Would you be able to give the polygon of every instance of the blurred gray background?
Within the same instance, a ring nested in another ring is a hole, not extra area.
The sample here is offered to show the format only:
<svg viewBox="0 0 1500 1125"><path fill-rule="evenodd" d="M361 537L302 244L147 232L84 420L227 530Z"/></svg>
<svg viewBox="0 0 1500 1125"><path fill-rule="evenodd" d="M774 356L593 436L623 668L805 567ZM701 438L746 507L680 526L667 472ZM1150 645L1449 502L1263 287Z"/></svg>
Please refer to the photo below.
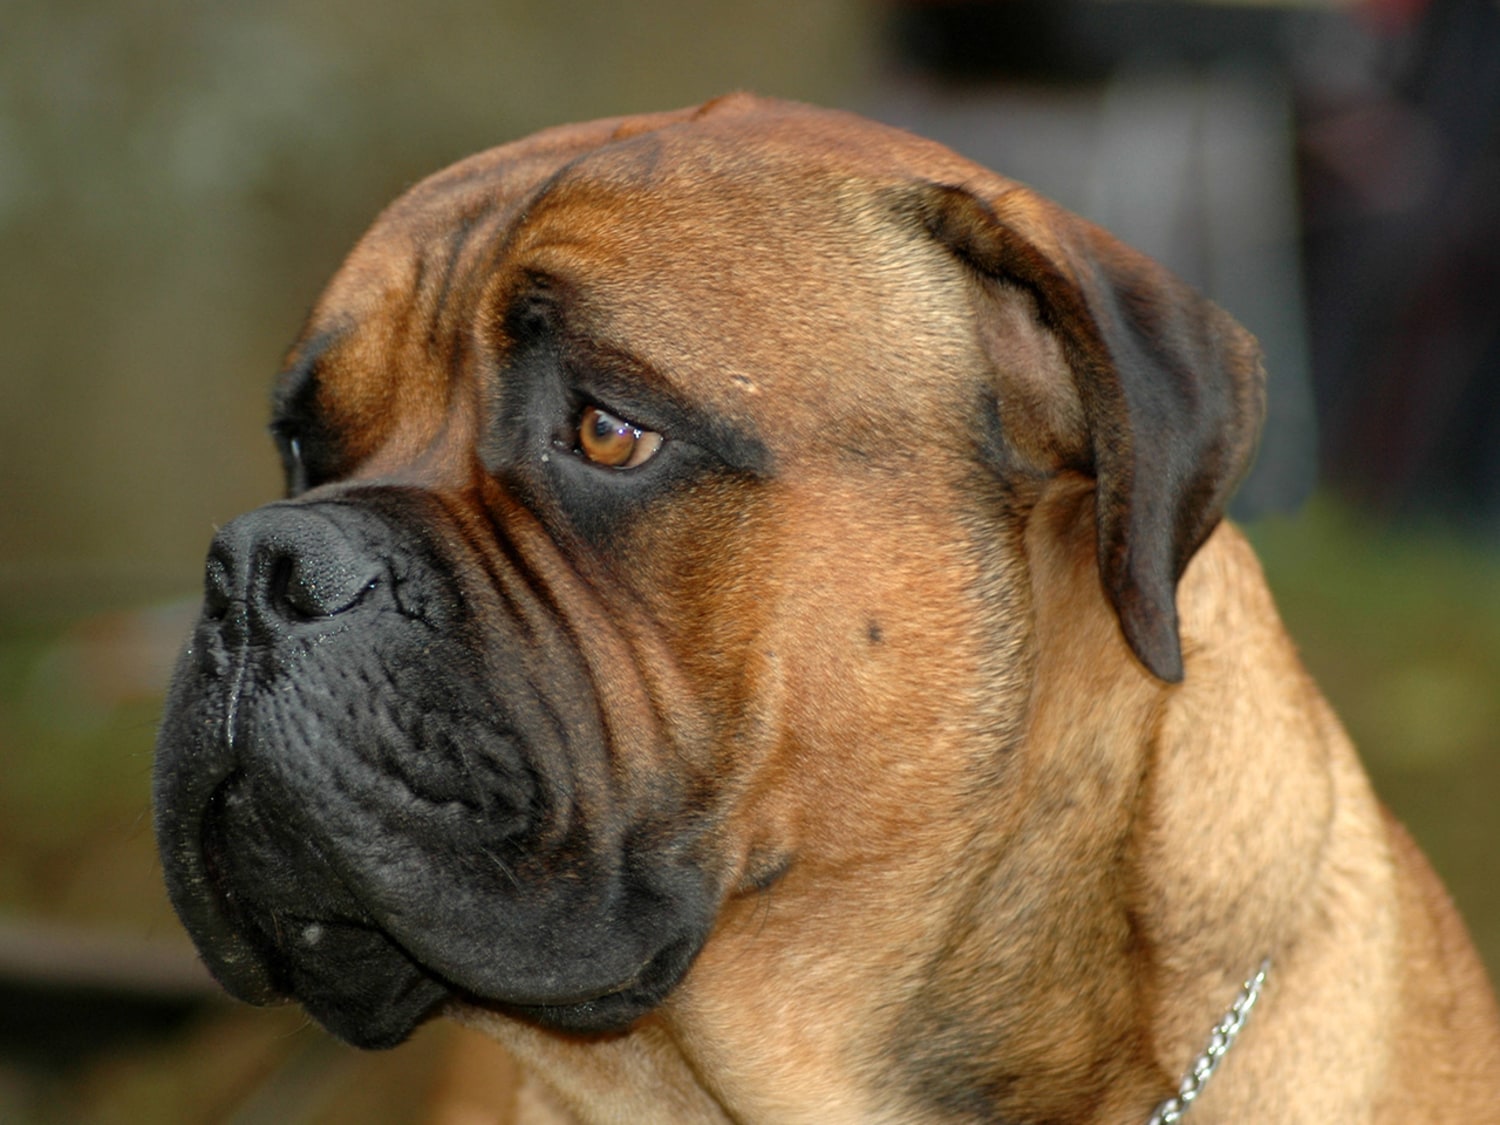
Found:
<svg viewBox="0 0 1500 1125"><path fill-rule="evenodd" d="M453 1031L436 1027L390 1055L366 1057L336 1046L293 1011L264 1013L227 1004L202 982L161 893L148 822L150 748L162 687L194 606L203 552L217 524L278 494L279 472L266 432L269 380L319 288L379 208L416 179L466 154L559 122L688 104L737 88L852 108L933 136L1099 220L1205 289L1260 335L1270 358L1273 417L1258 469L1235 508L1256 539L1294 636L1361 745L1384 798L1408 821L1453 890L1494 972L1500 965L1500 560L1500 10L1487 0L1321 3L994 0L592 3L574 0L247 2L0 0L0 1122L419 1121L457 1048Z"/></svg>

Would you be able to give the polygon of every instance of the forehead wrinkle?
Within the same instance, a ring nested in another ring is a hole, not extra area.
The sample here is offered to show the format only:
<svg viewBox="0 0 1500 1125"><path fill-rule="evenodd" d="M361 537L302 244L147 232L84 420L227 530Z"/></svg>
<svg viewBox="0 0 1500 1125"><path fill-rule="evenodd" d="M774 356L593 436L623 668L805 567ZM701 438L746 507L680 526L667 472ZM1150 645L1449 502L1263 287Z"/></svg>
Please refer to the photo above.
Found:
<svg viewBox="0 0 1500 1125"><path fill-rule="evenodd" d="M599 345L634 357L679 395L697 399L740 425L751 425L776 400L778 443L823 444L834 427L885 447L874 431L898 434L897 442L917 441L954 421L939 416L962 389L956 376L978 358L973 329L947 277L948 259L887 229L872 237L858 225L828 225L829 207L816 232L802 239L759 228L768 249L742 248L743 237L721 231L697 239L697 254L682 256L679 236L635 241L640 232L615 229L606 238L538 245L532 260L567 279L569 327ZM954 381L954 396L910 396L902 385L911 380Z"/></svg>
<svg viewBox="0 0 1500 1125"><path fill-rule="evenodd" d="M529 270L556 278L568 293L569 326L599 346L635 356L674 391L748 426L765 411L760 395L777 398L778 443L806 446L824 441L830 427L846 427L883 444L909 445L970 410L961 385L981 362L967 305L952 258L890 205L891 196L911 183L899 169L840 166L802 136L791 139L718 135L687 122L579 155L539 188L509 234L505 270L512 278ZM917 379L935 393L915 397L929 416L915 418L898 403L913 398L904 387Z"/></svg>

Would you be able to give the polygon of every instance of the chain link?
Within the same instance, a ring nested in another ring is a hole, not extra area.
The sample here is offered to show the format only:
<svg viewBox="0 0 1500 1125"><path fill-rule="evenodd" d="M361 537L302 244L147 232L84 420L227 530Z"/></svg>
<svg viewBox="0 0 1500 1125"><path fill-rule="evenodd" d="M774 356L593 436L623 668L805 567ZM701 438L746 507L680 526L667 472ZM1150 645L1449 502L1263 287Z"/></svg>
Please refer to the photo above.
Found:
<svg viewBox="0 0 1500 1125"><path fill-rule="evenodd" d="M1162 1101L1148 1121L1146 1125L1177 1125L1192 1103L1198 1096L1236 1039L1258 999L1271 965L1270 958L1265 958L1256 973L1248 979L1228 1011L1213 1030L1207 1047L1194 1061L1179 1085L1177 1094Z"/></svg>

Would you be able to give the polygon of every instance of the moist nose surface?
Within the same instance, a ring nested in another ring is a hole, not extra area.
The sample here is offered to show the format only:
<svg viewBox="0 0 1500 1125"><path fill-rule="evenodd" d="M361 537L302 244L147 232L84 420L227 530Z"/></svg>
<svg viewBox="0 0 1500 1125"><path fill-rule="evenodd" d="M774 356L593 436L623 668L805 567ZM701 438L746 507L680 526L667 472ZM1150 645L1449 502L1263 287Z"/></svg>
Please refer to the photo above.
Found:
<svg viewBox="0 0 1500 1125"><path fill-rule="evenodd" d="M227 640L270 641L326 623L329 619L358 609L385 576L385 563L367 547L358 525L348 526L321 508L290 505L272 505L241 516L222 529L212 543L205 568L205 619L218 623Z"/></svg>

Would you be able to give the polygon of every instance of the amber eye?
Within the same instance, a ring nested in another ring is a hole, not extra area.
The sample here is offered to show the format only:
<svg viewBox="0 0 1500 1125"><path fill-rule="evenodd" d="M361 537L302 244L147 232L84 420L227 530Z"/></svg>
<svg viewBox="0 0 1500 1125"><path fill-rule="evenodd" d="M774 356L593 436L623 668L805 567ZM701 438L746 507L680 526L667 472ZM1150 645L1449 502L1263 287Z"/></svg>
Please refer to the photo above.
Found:
<svg viewBox="0 0 1500 1125"><path fill-rule="evenodd" d="M661 447L663 440L659 433L643 430L597 407L589 406L580 415L577 437L578 451L595 463L619 469L634 468L648 461Z"/></svg>

